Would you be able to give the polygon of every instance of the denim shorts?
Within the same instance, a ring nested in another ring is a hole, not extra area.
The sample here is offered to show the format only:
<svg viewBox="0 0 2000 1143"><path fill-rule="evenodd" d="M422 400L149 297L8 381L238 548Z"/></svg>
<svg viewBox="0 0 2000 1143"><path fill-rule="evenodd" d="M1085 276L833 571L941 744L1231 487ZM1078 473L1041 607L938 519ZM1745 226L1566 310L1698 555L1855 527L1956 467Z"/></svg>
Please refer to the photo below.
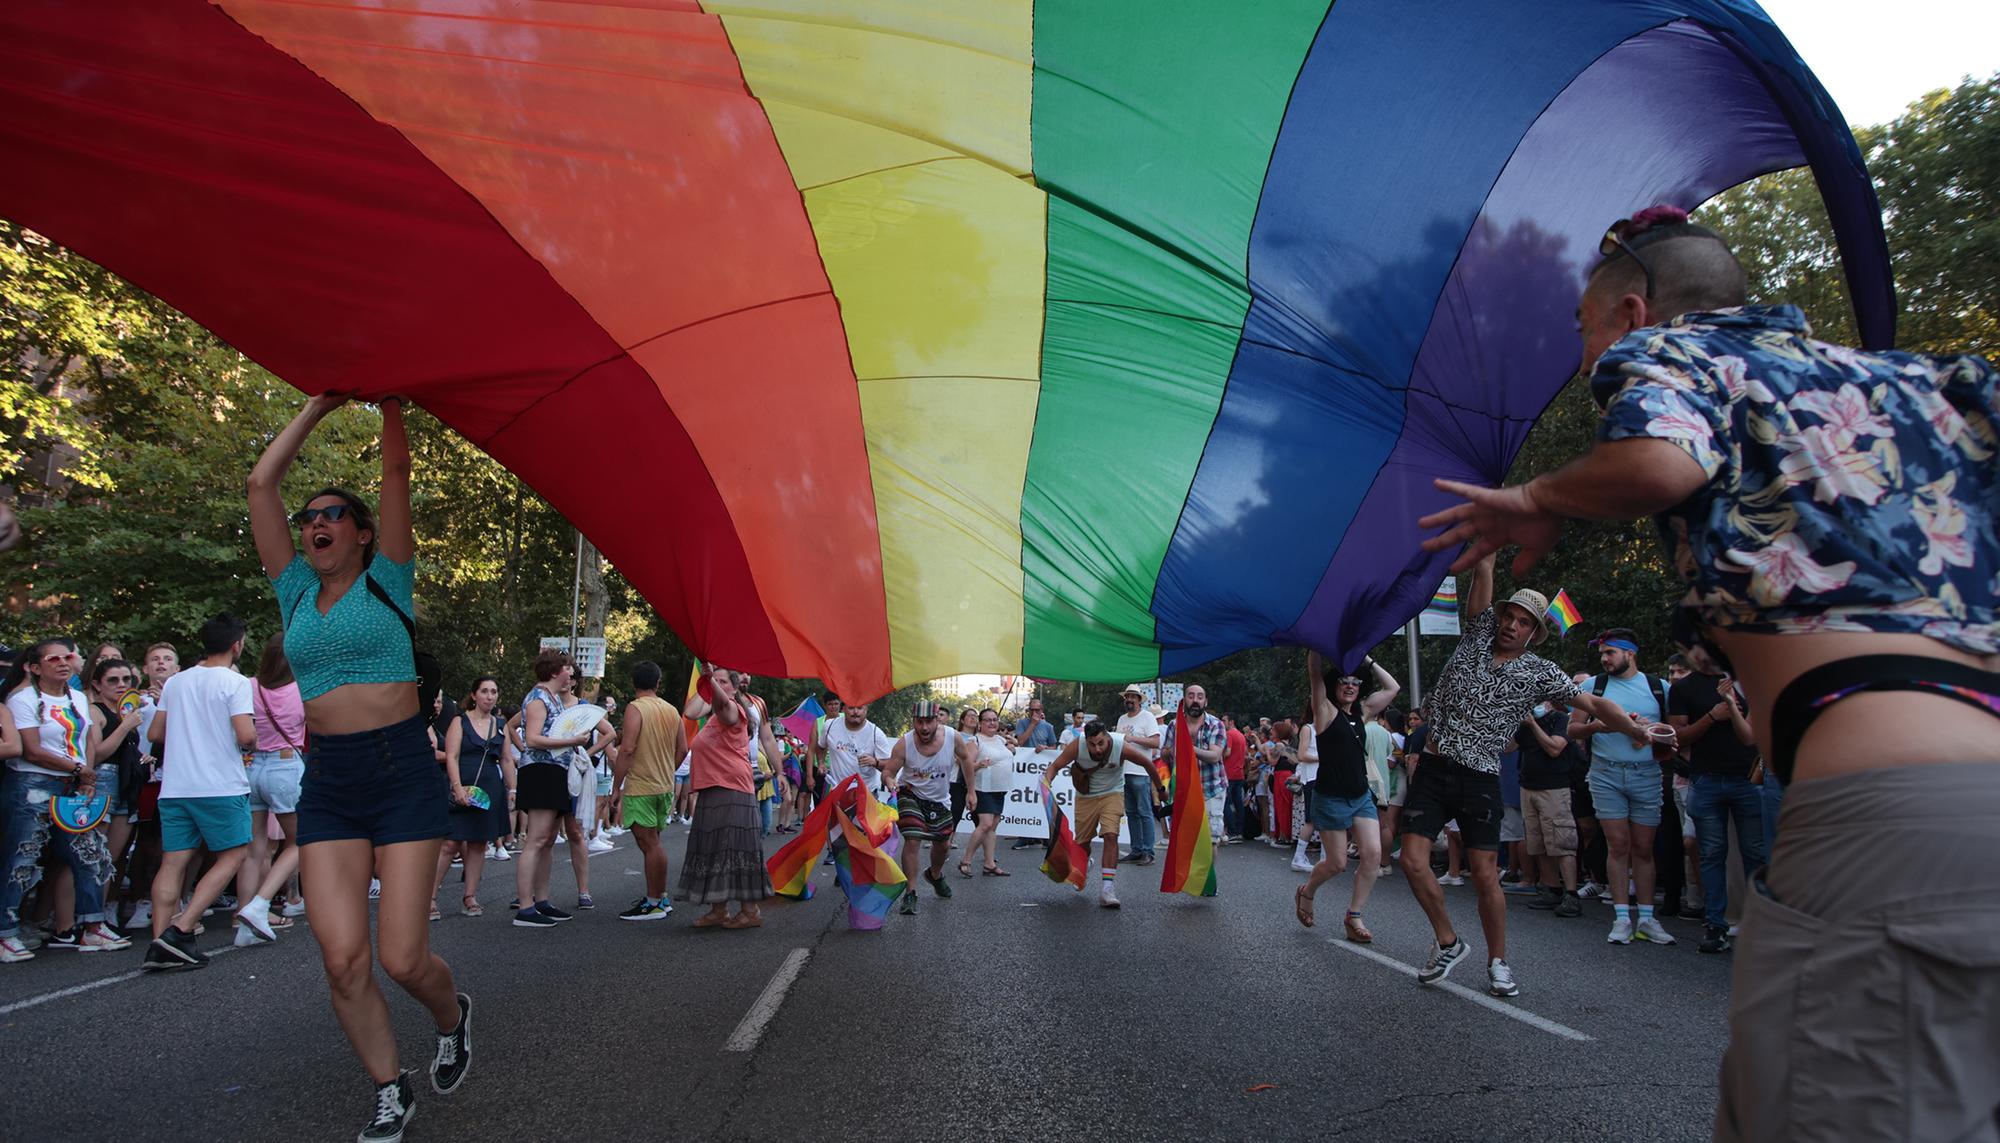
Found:
<svg viewBox="0 0 2000 1143"><path fill-rule="evenodd" d="M303 758L294 750L286 748L275 751L256 751L248 775L250 784L249 803L252 812L292 813L297 809L305 766Z"/></svg>
<svg viewBox="0 0 2000 1143"><path fill-rule="evenodd" d="M414 715L398 723L362 732L336 735L314 735L309 745L302 790L298 805L298 845L363 838L378 846L446 837L449 826L450 784L430 745L424 718Z"/></svg>
<svg viewBox="0 0 2000 1143"><path fill-rule="evenodd" d="M116 763L104 763L96 766L96 788L107 795L106 818L132 815L133 807L121 799L119 791L121 782L121 767Z"/></svg>
<svg viewBox="0 0 2000 1143"><path fill-rule="evenodd" d="M1316 792L1309 811L1315 829L1331 831L1349 831L1357 818L1378 819L1378 812L1372 793L1366 791L1350 799Z"/></svg>
<svg viewBox="0 0 2000 1143"><path fill-rule="evenodd" d="M1593 762L1588 775L1588 784L1599 821L1625 819L1636 825L1657 827L1662 817L1663 794L1661 767L1652 761L1630 764L1598 760Z"/></svg>

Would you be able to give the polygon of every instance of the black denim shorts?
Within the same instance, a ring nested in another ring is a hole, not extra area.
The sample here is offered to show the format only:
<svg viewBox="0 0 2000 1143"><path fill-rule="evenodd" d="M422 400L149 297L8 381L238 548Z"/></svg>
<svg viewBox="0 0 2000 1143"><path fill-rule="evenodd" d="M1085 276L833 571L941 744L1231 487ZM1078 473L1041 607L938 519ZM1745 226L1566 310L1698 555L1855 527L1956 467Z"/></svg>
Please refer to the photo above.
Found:
<svg viewBox="0 0 2000 1143"><path fill-rule="evenodd" d="M402 722L368 731L337 735L313 735L309 743L297 819L299 845L332 840L366 839L376 846L445 837L449 829L450 784L431 747L424 718L414 715Z"/></svg>
<svg viewBox="0 0 2000 1143"><path fill-rule="evenodd" d="M1469 848L1497 852L1504 812L1498 775L1480 772L1438 755L1424 753L1411 783L1399 822L1398 833L1434 838L1449 821L1456 821L1463 843Z"/></svg>

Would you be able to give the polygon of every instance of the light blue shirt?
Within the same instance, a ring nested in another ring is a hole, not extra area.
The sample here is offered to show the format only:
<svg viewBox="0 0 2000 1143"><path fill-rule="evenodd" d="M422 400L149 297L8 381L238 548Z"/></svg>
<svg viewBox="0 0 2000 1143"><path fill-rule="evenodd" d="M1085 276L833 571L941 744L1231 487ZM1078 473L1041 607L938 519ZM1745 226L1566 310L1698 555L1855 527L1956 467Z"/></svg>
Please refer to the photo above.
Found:
<svg viewBox="0 0 2000 1143"><path fill-rule="evenodd" d="M1655 721L1664 721L1666 714L1660 707L1646 675L1637 672L1628 679L1610 677L1603 696L1616 703L1630 715L1639 716ZM1606 761L1630 764L1654 764L1650 746L1635 743L1622 733L1606 732L1591 736L1592 761ZM1579 689L1587 692L1594 691L1596 684L1594 680Z"/></svg>

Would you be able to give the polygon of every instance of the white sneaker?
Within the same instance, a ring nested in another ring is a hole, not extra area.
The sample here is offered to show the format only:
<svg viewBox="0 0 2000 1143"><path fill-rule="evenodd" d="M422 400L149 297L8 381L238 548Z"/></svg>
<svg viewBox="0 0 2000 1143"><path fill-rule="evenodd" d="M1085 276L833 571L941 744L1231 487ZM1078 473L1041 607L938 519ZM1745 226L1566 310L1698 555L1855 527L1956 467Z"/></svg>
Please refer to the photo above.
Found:
<svg viewBox="0 0 2000 1143"><path fill-rule="evenodd" d="M1730 925L1727 930L1727 935L1732 938L1739 936L1739 925Z"/></svg>
<svg viewBox="0 0 2000 1143"><path fill-rule="evenodd" d="M1633 936L1634 928L1632 918L1621 910L1617 914L1612 927L1606 938L1608 943L1623 945L1630 945Z"/></svg>
<svg viewBox="0 0 2000 1143"><path fill-rule="evenodd" d="M1676 943L1674 937L1668 933L1655 917L1647 916L1640 919L1636 926L1634 934L1638 939L1661 945L1670 945Z"/></svg>
<svg viewBox="0 0 2000 1143"><path fill-rule="evenodd" d="M566 834L562 832L557 832L554 837L553 844L558 845L566 845Z"/></svg>
<svg viewBox="0 0 2000 1143"><path fill-rule="evenodd" d="M1395 870L1394 859L1390 858L1385 858L1381 865L1378 866L1377 873L1378 877L1392 876Z"/></svg>
<svg viewBox="0 0 2000 1143"><path fill-rule="evenodd" d="M609 852L616 849L615 844L601 837L593 839L586 844L587 853L595 854Z"/></svg>
<svg viewBox="0 0 2000 1143"><path fill-rule="evenodd" d="M494 860L503 862L512 860L512 853L505 846L498 847L494 855Z"/></svg>
<svg viewBox="0 0 2000 1143"><path fill-rule="evenodd" d="M304 901L288 901L282 910L282 915L288 918L297 918L305 915L306 907Z"/></svg>
<svg viewBox="0 0 2000 1143"><path fill-rule="evenodd" d="M1489 965L1489 994L1501 997L1510 997L1518 995L1520 990L1509 967L1505 961L1499 958L1493 958Z"/></svg>
<svg viewBox="0 0 2000 1143"><path fill-rule="evenodd" d="M34 959L35 953L22 941L16 937L0 938L0 963L14 963Z"/></svg>
<svg viewBox="0 0 2000 1143"><path fill-rule="evenodd" d="M1300 858L1294 858L1290 864L1290 869L1296 872L1309 873L1315 868L1312 864Z"/></svg>
<svg viewBox="0 0 2000 1143"><path fill-rule="evenodd" d="M1447 874L1438 878L1438 883L1443 886L1462 886L1467 883L1463 876Z"/></svg>
<svg viewBox="0 0 2000 1143"><path fill-rule="evenodd" d="M1120 907L1120 902L1111 883L1105 883L1100 889L1100 905L1105 908L1115 909Z"/></svg>
<svg viewBox="0 0 2000 1143"><path fill-rule="evenodd" d="M245 947L265 943L264 939L250 926L246 924L241 924L235 927L234 946L239 947Z"/></svg>
<svg viewBox="0 0 2000 1143"><path fill-rule="evenodd" d="M134 910L127 922L123 927L129 930L150 930L152 919L152 911L149 901L142 901Z"/></svg>

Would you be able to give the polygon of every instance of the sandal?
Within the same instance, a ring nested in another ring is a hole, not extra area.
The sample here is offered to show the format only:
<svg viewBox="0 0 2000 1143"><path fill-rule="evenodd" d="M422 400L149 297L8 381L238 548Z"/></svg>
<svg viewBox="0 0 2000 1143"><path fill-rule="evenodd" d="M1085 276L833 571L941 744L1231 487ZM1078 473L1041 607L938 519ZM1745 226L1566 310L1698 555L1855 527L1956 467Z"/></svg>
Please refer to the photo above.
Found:
<svg viewBox="0 0 2000 1143"><path fill-rule="evenodd" d="M1367 927L1360 916L1350 913L1345 918L1345 926L1347 938L1351 943L1366 944L1372 943L1372 933Z"/></svg>
<svg viewBox="0 0 2000 1143"><path fill-rule="evenodd" d="M273 930L287 929L295 925L294 919L282 915L282 912L268 916L267 923Z"/></svg>
<svg viewBox="0 0 2000 1143"><path fill-rule="evenodd" d="M959 875L963 878L970 878L972 875L971 863L962 861L957 864Z"/></svg>
<svg viewBox="0 0 2000 1143"><path fill-rule="evenodd" d="M728 929L743 929L761 927L762 923L761 912L740 911L721 923L721 927Z"/></svg>
<svg viewBox="0 0 2000 1143"><path fill-rule="evenodd" d="M982 870L983 876L994 877L1008 877L1012 875L1009 872L995 865L986 867Z"/></svg>
<svg viewBox="0 0 2000 1143"><path fill-rule="evenodd" d="M1306 886L1302 884L1295 889L1295 911L1298 919L1302 926L1310 928L1315 926L1313 896Z"/></svg>
<svg viewBox="0 0 2000 1143"><path fill-rule="evenodd" d="M729 917L711 912L697 917L693 923L693 927L700 928L717 927L727 924Z"/></svg>
<svg viewBox="0 0 2000 1143"><path fill-rule="evenodd" d="M468 897L463 900L463 910L465 916L478 917L483 915L483 908L476 898Z"/></svg>

